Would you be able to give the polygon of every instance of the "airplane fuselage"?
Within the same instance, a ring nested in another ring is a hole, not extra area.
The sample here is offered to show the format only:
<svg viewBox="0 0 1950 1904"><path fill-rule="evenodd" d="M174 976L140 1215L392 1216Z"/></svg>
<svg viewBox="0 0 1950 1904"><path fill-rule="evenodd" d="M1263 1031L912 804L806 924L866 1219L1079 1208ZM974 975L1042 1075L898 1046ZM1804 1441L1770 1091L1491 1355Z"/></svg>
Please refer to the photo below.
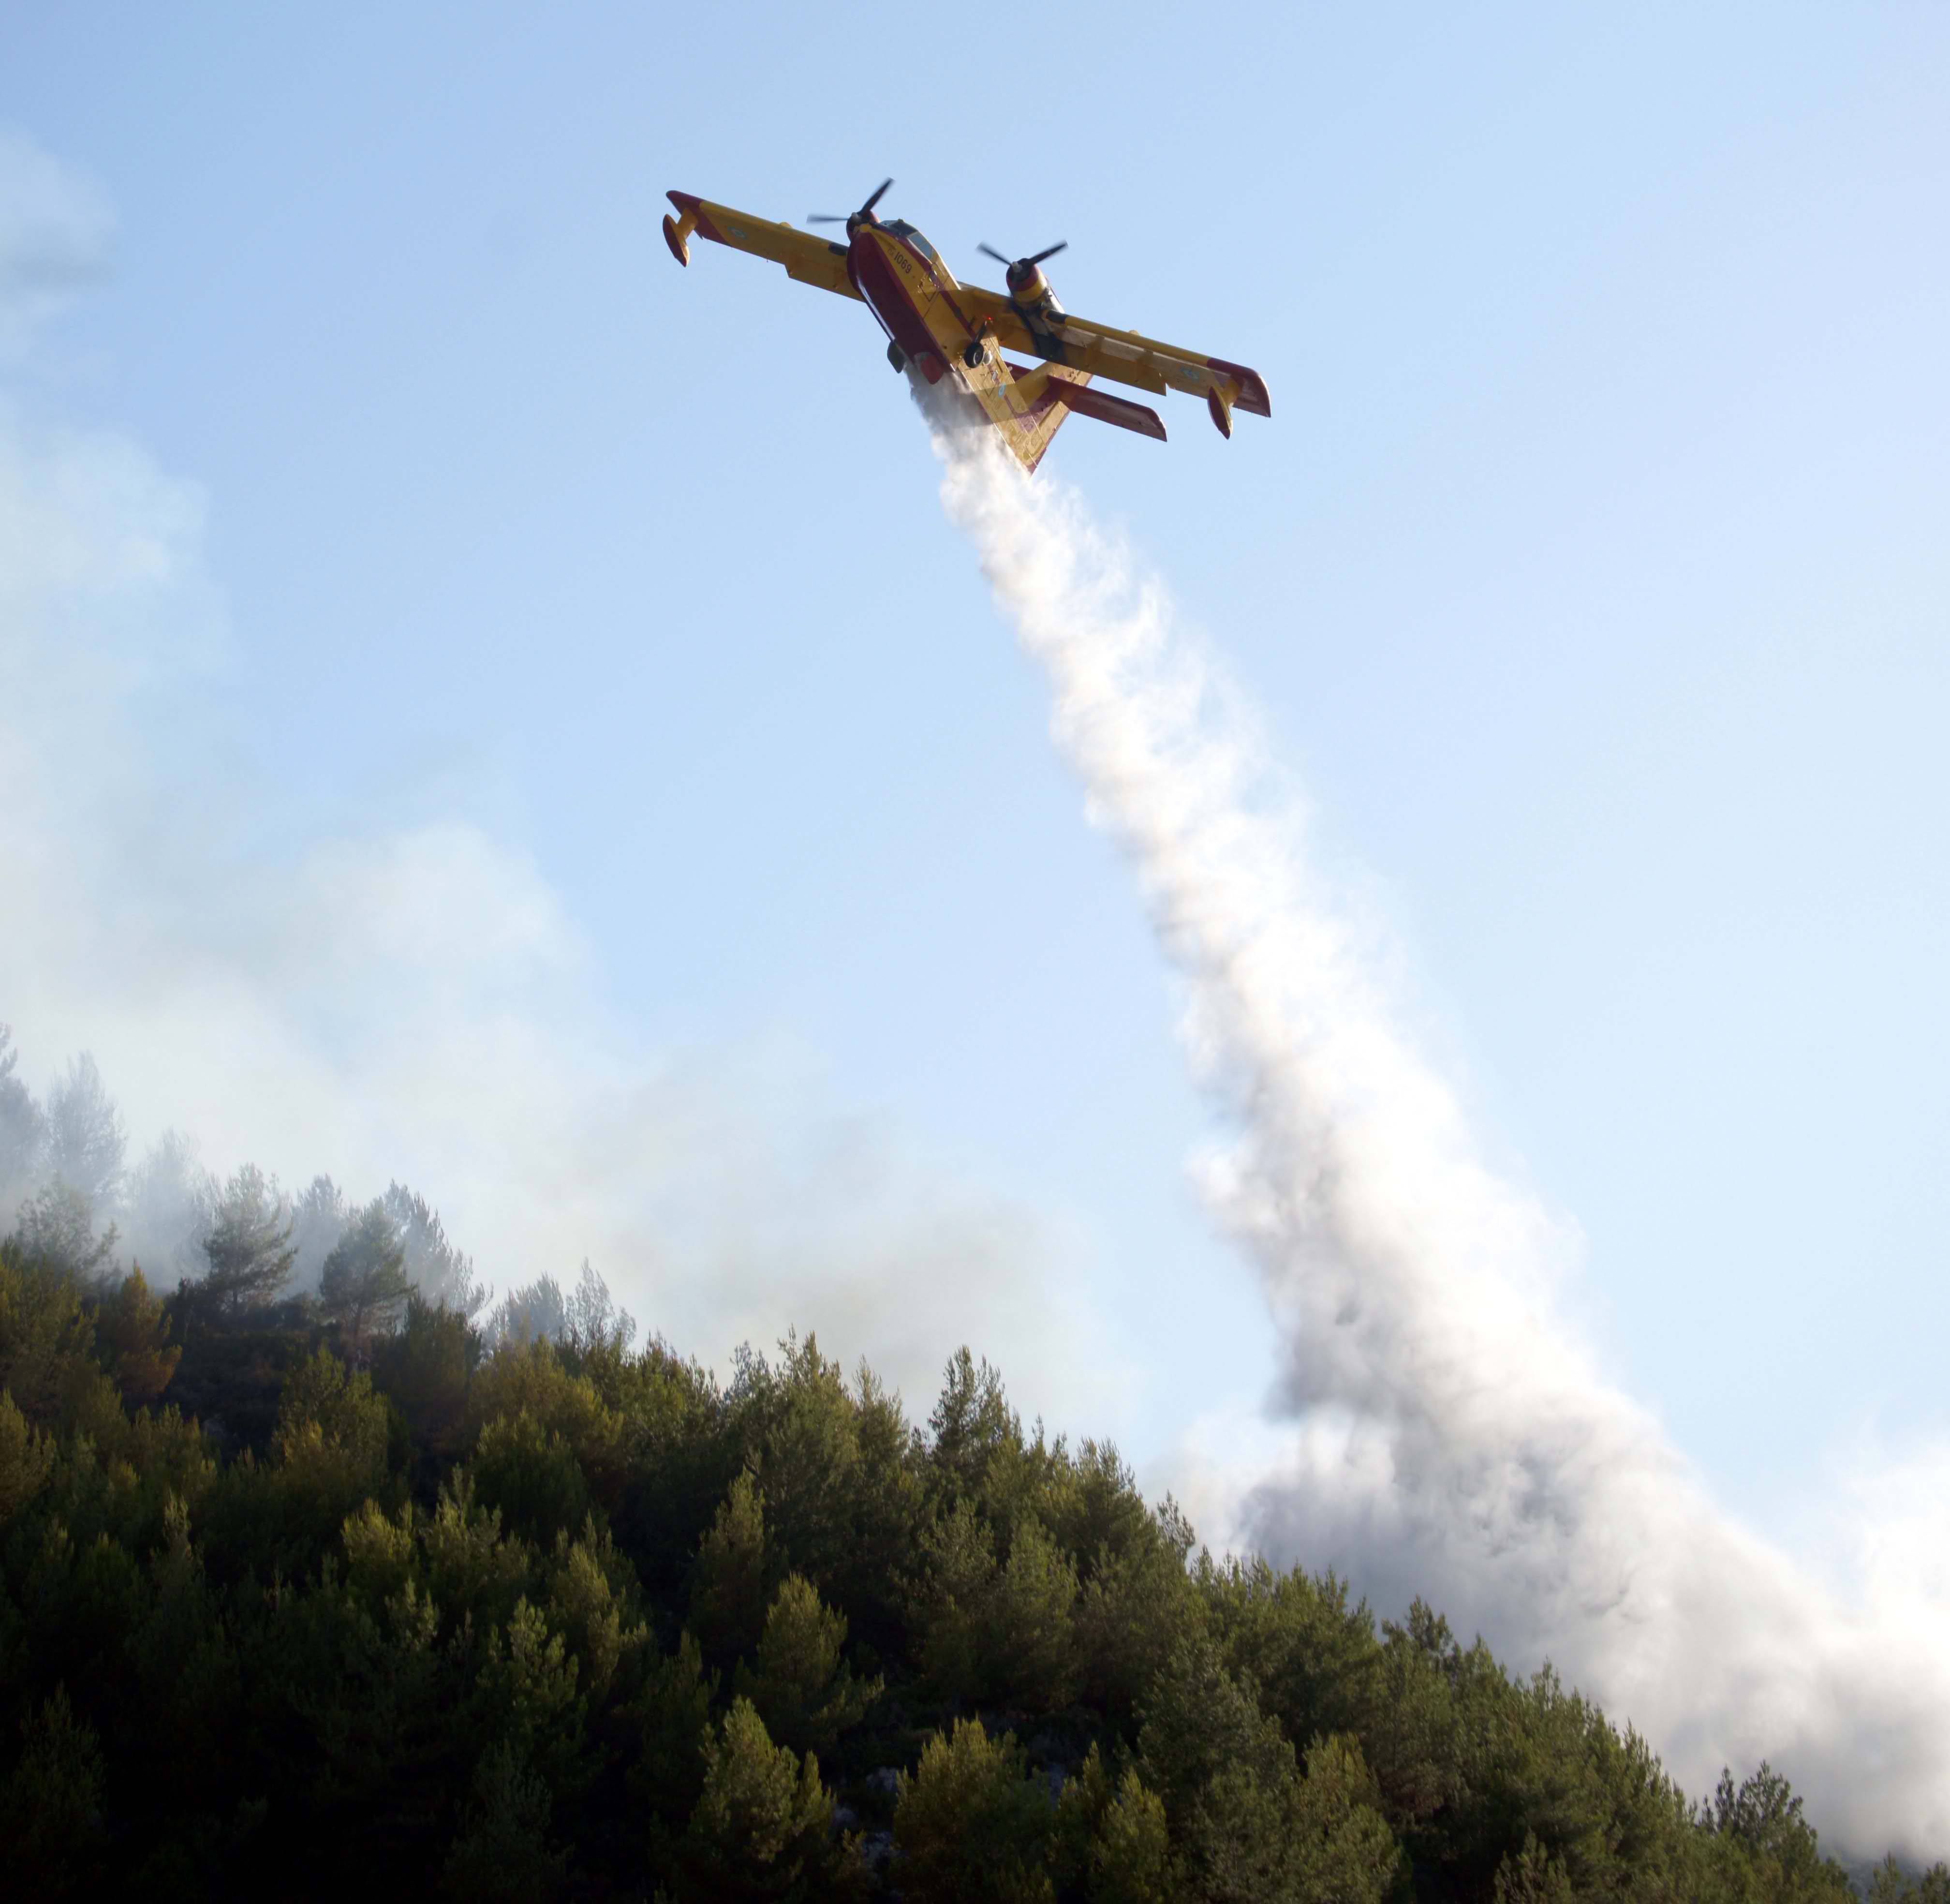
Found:
<svg viewBox="0 0 1950 1904"><path fill-rule="evenodd" d="M847 276L891 340L931 385L938 382L973 335L973 326L955 302L956 282L924 236L909 226L892 222L860 226L846 248Z"/></svg>
<svg viewBox="0 0 1950 1904"><path fill-rule="evenodd" d="M911 371L932 387L951 377L1033 468L1062 413L1048 387L1051 373L1020 374L1004 357L986 330L961 308L957 280L923 234L902 220L860 223L846 248L847 276ZM1061 356L1061 341L1051 339L1051 356Z"/></svg>

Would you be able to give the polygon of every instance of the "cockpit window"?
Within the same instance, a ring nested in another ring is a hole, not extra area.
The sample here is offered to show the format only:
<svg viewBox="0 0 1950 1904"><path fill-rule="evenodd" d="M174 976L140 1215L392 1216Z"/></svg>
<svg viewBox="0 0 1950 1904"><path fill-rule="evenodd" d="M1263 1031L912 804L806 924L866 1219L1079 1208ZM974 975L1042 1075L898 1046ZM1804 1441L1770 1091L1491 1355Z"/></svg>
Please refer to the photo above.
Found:
<svg viewBox="0 0 1950 1904"><path fill-rule="evenodd" d="M883 228L891 235L909 242L932 264L938 266L940 262L938 254L924 235L910 224L902 220L883 220Z"/></svg>

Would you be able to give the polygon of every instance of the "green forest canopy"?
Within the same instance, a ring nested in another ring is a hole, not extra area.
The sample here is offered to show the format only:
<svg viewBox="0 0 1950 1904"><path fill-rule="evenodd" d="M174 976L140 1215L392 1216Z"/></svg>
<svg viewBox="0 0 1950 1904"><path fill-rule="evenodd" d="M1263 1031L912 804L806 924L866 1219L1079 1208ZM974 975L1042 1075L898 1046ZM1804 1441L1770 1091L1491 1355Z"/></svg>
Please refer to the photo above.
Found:
<svg viewBox="0 0 1950 1904"><path fill-rule="evenodd" d="M635 1328L587 1269L572 1295L544 1279L492 1310L424 1203L400 1189L360 1211L335 1199L315 1292L288 1293L302 1210L248 1170L210 1191L196 1274L164 1298L94 1233L98 1198L48 1177L0 1249L0 1820L11 1896L309 1896L360 1883L479 1899L1138 1900L1789 1900L1851 1896L1785 1779L1767 1765L1689 1803L1649 1747L1544 1669L1518 1678L1421 1603L1381 1622L1334 1576L1209 1555L1170 1500L1148 1507L1113 1447L1025 1430L993 1369L958 1350L924 1428L861 1366L849 1379L811 1337L737 1357L730 1385ZM1950 1904L1950 1870L1907 1876L1891 1862L1866 1878L1869 1896Z"/></svg>

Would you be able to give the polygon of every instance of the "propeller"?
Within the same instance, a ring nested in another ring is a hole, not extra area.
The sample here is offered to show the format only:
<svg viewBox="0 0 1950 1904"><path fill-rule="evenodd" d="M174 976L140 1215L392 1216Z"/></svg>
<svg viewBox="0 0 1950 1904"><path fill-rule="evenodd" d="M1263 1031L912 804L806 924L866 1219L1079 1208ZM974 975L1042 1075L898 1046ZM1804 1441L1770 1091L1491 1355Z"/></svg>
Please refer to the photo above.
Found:
<svg viewBox="0 0 1950 1904"><path fill-rule="evenodd" d="M851 226L857 222L875 223L873 215L874 207L895 182L891 176L883 181L855 213L843 215L808 214L808 223L842 223Z"/></svg>
<svg viewBox="0 0 1950 1904"><path fill-rule="evenodd" d="M1033 281L1042 262L1067 248L1067 241L1060 242L1033 255L1011 260L985 242L977 245L980 251L1005 266L1007 278L1011 288Z"/></svg>

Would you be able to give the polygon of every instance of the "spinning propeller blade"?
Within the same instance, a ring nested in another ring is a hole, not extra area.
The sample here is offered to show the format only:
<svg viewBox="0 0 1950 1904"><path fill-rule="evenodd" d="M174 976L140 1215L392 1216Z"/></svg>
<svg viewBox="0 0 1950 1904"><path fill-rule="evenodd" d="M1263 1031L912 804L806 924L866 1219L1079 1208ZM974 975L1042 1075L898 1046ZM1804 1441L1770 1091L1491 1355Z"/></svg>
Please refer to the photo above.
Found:
<svg viewBox="0 0 1950 1904"><path fill-rule="evenodd" d="M806 222L810 224L832 223L851 224L856 220L871 220L875 206L895 182L890 176L883 181L855 213L844 215L809 214Z"/></svg>
<svg viewBox="0 0 1950 1904"><path fill-rule="evenodd" d="M1004 263L1012 280L1033 272L1044 261L1067 248L1067 241L1062 241L1032 255L1011 260L985 242L978 245L978 250L991 258Z"/></svg>

